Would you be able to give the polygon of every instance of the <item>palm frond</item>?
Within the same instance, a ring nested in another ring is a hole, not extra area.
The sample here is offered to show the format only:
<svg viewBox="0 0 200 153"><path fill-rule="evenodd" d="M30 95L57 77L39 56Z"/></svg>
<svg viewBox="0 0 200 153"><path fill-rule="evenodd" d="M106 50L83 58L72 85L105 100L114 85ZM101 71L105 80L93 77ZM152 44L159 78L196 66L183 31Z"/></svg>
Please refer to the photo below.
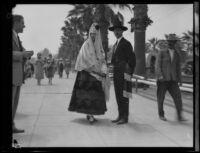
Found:
<svg viewBox="0 0 200 153"><path fill-rule="evenodd" d="M124 23L124 19L123 15L119 12L117 12L117 15L119 19L122 23Z"/></svg>
<svg viewBox="0 0 200 153"><path fill-rule="evenodd" d="M133 11L130 5L128 4L118 4L120 9L122 9L122 10L126 8L128 8L128 9L131 13Z"/></svg>

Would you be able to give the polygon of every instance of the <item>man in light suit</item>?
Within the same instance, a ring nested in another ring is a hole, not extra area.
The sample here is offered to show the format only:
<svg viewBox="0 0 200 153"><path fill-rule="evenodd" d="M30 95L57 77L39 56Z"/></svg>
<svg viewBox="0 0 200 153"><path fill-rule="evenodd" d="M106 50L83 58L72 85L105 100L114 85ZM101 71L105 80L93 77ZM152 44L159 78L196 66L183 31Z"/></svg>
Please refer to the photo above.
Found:
<svg viewBox="0 0 200 153"><path fill-rule="evenodd" d="M135 68L136 62L136 60L131 43L123 37L123 32L127 30L128 28L124 26L123 27L123 22L119 20L120 19L116 16L112 27L109 27L109 30L114 32L114 34L117 39L117 41L114 46L112 58L111 62L113 66L114 70L113 79L116 98L117 103L118 107L118 115L117 119L111 121L114 123L120 124L124 124L128 123L129 109L129 98L123 95L125 79L124 78L124 74L126 70L126 68L128 65L130 77L133 73ZM129 85L131 88L131 81Z"/></svg>
<svg viewBox="0 0 200 153"><path fill-rule="evenodd" d="M24 130L16 128L14 121L14 119L16 112L19 100L20 92L20 88L22 84L23 82L24 84L24 64L26 59L31 57L33 55L33 51L24 51L26 50L22 47L18 34L23 32L24 27L25 27L24 23L24 19L23 16L19 15L13 15L13 27L12 46L12 57L13 55L12 64L12 118L13 126L12 124L13 133L23 133L24 131Z"/></svg>
<svg viewBox="0 0 200 153"><path fill-rule="evenodd" d="M175 49L175 45L178 40L177 36L174 34L169 34L167 38L168 45L168 49L160 51L158 54L156 63L157 87L158 110L159 118L164 121L166 121L167 120L164 114L163 105L166 92L166 91L170 91L169 92L172 97L174 101L177 112L177 117L178 121L185 121L187 120L183 118L182 113L182 103L181 92L178 83L182 84L181 81L181 73L180 60L180 56L176 48Z"/></svg>

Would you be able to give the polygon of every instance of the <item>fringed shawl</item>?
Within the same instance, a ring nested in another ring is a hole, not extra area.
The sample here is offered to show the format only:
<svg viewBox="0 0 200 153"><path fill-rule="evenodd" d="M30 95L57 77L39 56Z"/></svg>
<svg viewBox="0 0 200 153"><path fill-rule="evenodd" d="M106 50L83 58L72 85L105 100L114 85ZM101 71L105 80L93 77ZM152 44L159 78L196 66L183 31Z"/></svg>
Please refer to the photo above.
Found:
<svg viewBox="0 0 200 153"><path fill-rule="evenodd" d="M110 100L109 99L110 80L108 76L108 69L106 64L104 51L103 49L101 37L100 30L96 28L97 23L93 23L90 29L88 38L84 43L81 48L77 58L75 66L75 70L78 71L86 70L86 71L90 69L89 73L102 83L102 87L105 94L106 101ZM93 43L90 33L96 33L95 40L95 42ZM104 74L104 76L100 75L103 74Z"/></svg>
<svg viewBox="0 0 200 153"><path fill-rule="evenodd" d="M104 61L105 61L104 52L102 45L101 37L100 32L100 30L96 30L95 27L96 24L94 22L91 27L89 32L89 36L88 38L84 43L81 48L77 58L75 66L75 70L79 71L86 70L91 68L94 70L92 71L100 72L101 66ZM95 40L94 44L91 38L90 33L96 33Z"/></svg>

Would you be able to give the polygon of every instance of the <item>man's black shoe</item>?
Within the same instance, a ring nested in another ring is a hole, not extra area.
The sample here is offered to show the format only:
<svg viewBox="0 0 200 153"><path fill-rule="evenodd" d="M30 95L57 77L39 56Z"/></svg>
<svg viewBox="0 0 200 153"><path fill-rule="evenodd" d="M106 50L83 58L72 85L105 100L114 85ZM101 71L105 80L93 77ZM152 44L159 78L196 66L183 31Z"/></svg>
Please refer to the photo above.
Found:
<svg viewBox="0 0 200 153"><path fill-rule="evenodd" d="M17 129L15 126L13 129L13 133L24 133L26 131L22 129Z"/></svg>
<svg viewBox="0 0 200 153"><path fill-rule="evenodd" d="M122 119L118 122L116 123L119 124L124 124L128 123L128 120L124 119Z"/></svg>
<svg viewBox="0 0 200 153"><path fill-rule="evenodd" d="M178 117L178 121L181 122L187 121L188 120L183 117Z"/></svg>
<svg viewBox="0 0 200 153"><path fill-rule="evenodd" d="M159 116L160 119L164 121L167 121L166 117L163 116Z"/></svg>
<svg viewBox="0 0 200 153"><path fill-rule="evenodd" d="M116 119L111 121L114 123L116 123L122 119L119 117Z"/></svg>

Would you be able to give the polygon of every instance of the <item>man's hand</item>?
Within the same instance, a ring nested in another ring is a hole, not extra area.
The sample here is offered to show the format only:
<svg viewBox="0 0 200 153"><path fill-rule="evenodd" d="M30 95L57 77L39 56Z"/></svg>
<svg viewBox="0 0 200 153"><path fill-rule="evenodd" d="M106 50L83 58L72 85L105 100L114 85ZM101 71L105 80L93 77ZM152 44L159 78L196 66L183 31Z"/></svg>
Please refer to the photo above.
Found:
<svg viewBox="0 0 200 153"><path fill-rule="evenodd" d="M24 51L23 53L23 57L26 58L27 58L31 57L34 53L33 51Z"/></svg>
<svg viewBox="0 0 200 153"><path fill-rule="evenodd" d="M106 78L106 74L104 73L100 73L100 76L104 78Z"/></svg>

